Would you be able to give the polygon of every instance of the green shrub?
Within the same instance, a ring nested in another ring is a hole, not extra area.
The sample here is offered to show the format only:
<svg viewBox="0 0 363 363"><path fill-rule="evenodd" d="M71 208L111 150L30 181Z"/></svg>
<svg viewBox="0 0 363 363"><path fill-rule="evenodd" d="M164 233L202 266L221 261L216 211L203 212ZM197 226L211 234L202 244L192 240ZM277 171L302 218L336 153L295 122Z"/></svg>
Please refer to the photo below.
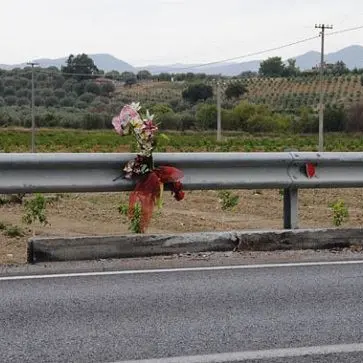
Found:
<svg viewBox="0 0 363 363"><path fill-rule="evenodd" d="M172 110L171 112L165 113L160 114L155 120L157 123L160 123L160 129L165 130L179 130L181 127L181 119L179 115L174 113Z"/></svg>
<svg viewBox="0 0 363 363"><path fill-rule="evenodd" d="M212 129L216 129L217 123L217 108L215 104L208 104L202 103L197 106L196 117L196 124L197 128L203 130Z"/></svg>
<svg viewBox="0 0 363 363"><path fill-rule="evenodd" d="M239 124L239 119L235 112L232 110L222 109L221 116L222 122L222 126L223 130L241 130L241 128Z"/></svg>
<svg viewBox="0 0 363 363"><path fill-rule="evenodd" d="M53 107L58 105L59 103L58 98L55 96L48 96L50 97L46 97L44 103L46 107Z"/></svg>
<svg viewBox="0 0 363 363"><path fill-rule="evenodd" d="M65 97L66 95L66 91L62 88L58 88L54 90L54 96L58 98L59 99L61 99Z"/></svg>
<svg viewBox="0 0 363 363"><path fill-rule="evenodd" d="M74 106L76 101L75 98L71 97L67 96L69 97L66 97L60 100L60 105L63 107L72 107Z"/></svg>
<svg viewBox="0 0 363 363"><path fill-rule="evenodd" d="M89 104L90 103L95 99L95 95L92 93L86 92L88 93L85 93L80 96L79 96L78 100Z"/></svg>
<svg viewBox="0 0 363 363"><path fill-rule="evenodd" d="M15 96L16 94L16 89L13 87L4 87L3 94L4 97L9 96Z"/></svg>
<svg viewBox="0 0 363 363"><path fill-rule="evenodd" d="M23 236L24 234L23 230L18 226L14 225L16 226L8 226L5 230L5 235L12 238L19 237Z"/></svg>
<svg viewBox="0 0 363 363"><path fill-rule="evenodd" d="M100 129L105 128L105 119L102 114L98 113L87 113L83 115L82 120L82 128L85 129L89 130L96 129Z"/></svg>
<svg viewBox="0 0 363 363"><path fill-rule="evenodd" d="M160 115L173 113L174 112L172 108L169 105L165 104L155 104L150 108L150 112L151 114L155 114L157 118Z"/></svg>
<svg viewBox="0 0 363 363"><path fill-rule="evenodd" d="M239 201L239 196L235 194L233 194L229 191L223 190L218 192L218 196L220 199L222 210L227 210L232 209L238 205Z"/></svg>
<svg viewBox="0 0 363 363"><path fill-rule="evenodd" d="M45 225L49 224L46 215L46 208L47 202L45 198L41 193L37 193L34 198L25 201L24 206L25 207L24 214L22 218L23 222L29 225L34 224L37 220L41 224ZM33 236L34 234L34 227L33 229Z"/></svg>
<svg viewBox="0 0 363 363"><path fill-rule="evenodd" d="M142 209L139 203L136 203L134 209L134 215L132 219L130 220L129 229L132 233L142 233L141 226ZM128 205L126 204L120 204L118 210L120 214L127 217L129 212Z"/></svg>
<svg viewBox="0 0 363 363"><path fill-rule="evenodd" d="M85 92L87 93L91 93L95 95L100 95L101 93L101 89L99 85L97 83L93 82L90 82L86 84L85 88Z"/></svg>
<svg viewBox="0 0 363 363"><path fill-rule="evenodd" d="M9 95L4 98L5 102L6 105L9 106L13 106L17 104L17 97L12 95Z"/></svg>
<svg viewBox="0 0 363 363"><path fill-rule="evenodd" d="M190 112L186 111L179 113L180 121L180 131L190 130L196 127L196 119L194 115Z"/></svg>
<svg viewBox="0 0 363 363"><path fill-rule="evenodd" d="M340 200L339 200L330 205L333 215L333 223L335 226L339 226L346 221L349 217L349 213L347 208L345 205L344 201Z"/></svg>

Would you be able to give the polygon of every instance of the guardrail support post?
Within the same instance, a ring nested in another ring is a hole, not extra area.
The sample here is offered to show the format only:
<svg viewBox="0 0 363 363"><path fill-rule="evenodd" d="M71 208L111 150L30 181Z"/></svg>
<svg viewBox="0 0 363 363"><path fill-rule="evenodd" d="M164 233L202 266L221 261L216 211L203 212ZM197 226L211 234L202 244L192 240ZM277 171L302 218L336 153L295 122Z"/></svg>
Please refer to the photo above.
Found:
<svg viewBox="0 0 363 363"><path fill-rule="evenodd" d="M298 189L292 188L287 188L285 189L284 190L284 229L297 229L298 227Z"/></svg>

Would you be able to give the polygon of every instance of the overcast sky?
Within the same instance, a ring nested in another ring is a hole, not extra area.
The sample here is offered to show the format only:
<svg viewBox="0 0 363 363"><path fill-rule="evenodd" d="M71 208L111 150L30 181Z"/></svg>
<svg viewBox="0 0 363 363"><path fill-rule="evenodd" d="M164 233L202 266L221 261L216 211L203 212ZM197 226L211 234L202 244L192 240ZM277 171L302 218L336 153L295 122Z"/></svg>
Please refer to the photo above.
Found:
<svg viewBox="0 0 363 363"><path fill-rule="evenodd" d="M206 62L239 56L288 43L319 34L314 25L319 22L333 24L336 30L363 25L363 0L174 0L0 0L0 64L13 64L40 58L54 58L67 56L71 53L109 53L136 66L151 64L190 63ZM353 44L363 44L363 29L357 31L326 37L326 52L334 51ZM261 56L249 58L244 60L260 59L279 54L284 58L301 54L310 50L319 50L321 40L317 39L312 41Z"/></svg>

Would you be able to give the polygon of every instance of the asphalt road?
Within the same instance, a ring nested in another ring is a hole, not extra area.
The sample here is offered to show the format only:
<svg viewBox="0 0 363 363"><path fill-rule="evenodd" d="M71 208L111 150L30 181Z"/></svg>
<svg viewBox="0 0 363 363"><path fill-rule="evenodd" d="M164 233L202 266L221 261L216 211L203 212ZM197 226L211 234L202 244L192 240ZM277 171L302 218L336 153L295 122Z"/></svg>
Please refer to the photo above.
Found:
<svg viewBox="0 0 363 363"><path fill-rule="evenodd" d="M363 261L351 263L285 265L229 267L217 268L209 267L138 272L134 271L76 274L36 277L0 277L0 362L118 362L162 358L161 363L170 361L164 358L173 357L172 362L299 362L363 362Z"/></svg>

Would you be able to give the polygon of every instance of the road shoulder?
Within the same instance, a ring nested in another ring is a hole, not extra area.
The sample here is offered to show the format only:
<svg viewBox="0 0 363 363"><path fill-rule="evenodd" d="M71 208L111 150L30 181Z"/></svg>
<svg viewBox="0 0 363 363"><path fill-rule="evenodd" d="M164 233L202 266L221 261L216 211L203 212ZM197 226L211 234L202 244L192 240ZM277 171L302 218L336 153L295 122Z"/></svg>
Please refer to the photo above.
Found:
<svg viewBox="0 0 363 363"><path fill-rule="evenodd" d="M281 263L338 261L363 260L363 251L359 248L346 248L342 249L314 250L266 251L212 252L186 253L163 256L159 256L136 258L108 259L103 259L88 261L81 261L59 262L17 265L0 265L0 276L11 276L84 272L95 272L129 270L162 269L196 267L227 266Z"/></svg>

